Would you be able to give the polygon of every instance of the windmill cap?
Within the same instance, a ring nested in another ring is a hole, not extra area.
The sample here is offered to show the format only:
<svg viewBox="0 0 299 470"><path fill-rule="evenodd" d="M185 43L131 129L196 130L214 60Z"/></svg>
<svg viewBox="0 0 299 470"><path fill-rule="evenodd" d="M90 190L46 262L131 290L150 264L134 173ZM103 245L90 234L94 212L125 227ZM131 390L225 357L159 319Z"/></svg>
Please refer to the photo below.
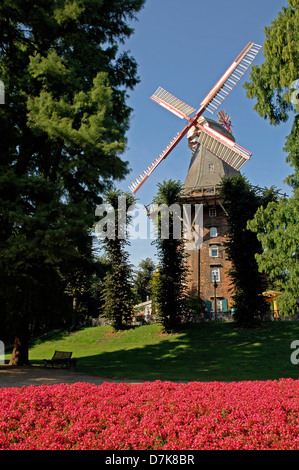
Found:
<svg viewBox="0 0 299 470"><path fill-rule="evenodd" d="M220 123L208 118L203 119L207 122L210 127L220 133L234 142L235 142L235 139L232 134L220 124Z"/></svg>

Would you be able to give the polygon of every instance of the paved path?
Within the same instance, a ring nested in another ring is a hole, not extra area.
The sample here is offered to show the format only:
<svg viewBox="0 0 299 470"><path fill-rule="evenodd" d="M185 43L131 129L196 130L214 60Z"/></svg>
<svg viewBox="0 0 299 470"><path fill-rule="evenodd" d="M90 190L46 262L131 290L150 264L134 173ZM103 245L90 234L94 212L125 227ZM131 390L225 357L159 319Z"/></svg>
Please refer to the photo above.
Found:
<svg viewBox="0 0 299 470"><path fill-rule="evenodd" d="M119 380L107 379L100 377L88 376L77 371L73 371L68 369L63 369L56 367L48 367L46 368L39 366L16 367L7 365L0 365L0 388L9 387L19 387L31 385L54 384L58 384L62 383L69 384L80 382L92 383L98 385L102 384L104 382L116 382L114 383L127 382L136 383L139 381L127 380Z"/></svg>

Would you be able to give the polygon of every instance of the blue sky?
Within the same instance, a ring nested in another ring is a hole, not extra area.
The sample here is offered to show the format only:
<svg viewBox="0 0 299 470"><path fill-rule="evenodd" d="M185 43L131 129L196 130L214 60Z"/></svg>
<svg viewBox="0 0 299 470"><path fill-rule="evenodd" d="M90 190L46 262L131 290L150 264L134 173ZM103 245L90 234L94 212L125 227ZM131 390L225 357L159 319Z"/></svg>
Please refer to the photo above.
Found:
<svg viewBox="0 0 299 470"><path fill-rule="evenodd" d="M283 6L289 6L285 0L215 0L211 1L191 0L147 0L144 9L138 14L138 21L132 24L136 31L123 47L135 57L138 64L139 83L134 90L129 92L128 104L133 108L130 129L127 134L128 146L123 158L128 161L131 172L123 182L116 183L118 188L127 191L129 185L161 152L178 131L184 127L185 122L155 103L149 98L157 88L161 86L185 102L198 109L202 100L250 40L263 46L265 40L264 27L269 26ZM252 110L256 101L246 98L246 91L242 85L249 80L249 70L220 108L225 110L232 117L233 133L237 143L252 152L251 160L243 166L241 173L245 174L251 183L261 187L274 185L284 192L290 193L290 189L283 181L292 171L285 161L286 155L283 151L285 137L289 134L293 119L292 115L287 123L274 127ZM191 155L186 136L174 150L157 168L137 193L138 202L145 205L151 203L157 189L157 183L169 179L185 181ZM155 250L150 240L132 240L130 250L132 264L136 265L149 255L156 263ZM263 48L254 61L255 65L261 64L264 60ZM217 116L206 112L204 116L217 120Z"/></svg>

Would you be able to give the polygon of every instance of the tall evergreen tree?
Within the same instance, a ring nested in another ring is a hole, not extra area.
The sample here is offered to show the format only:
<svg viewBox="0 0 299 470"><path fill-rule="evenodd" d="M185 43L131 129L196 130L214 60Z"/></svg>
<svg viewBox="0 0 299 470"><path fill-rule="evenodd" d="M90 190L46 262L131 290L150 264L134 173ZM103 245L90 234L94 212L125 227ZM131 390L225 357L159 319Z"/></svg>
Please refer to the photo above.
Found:
<svg viewBox="0 0 299 470"><path fill-rule="evenodd" d="M186 254L182 228L181 216L180 212L175 210L180 204L180 193L182 185L179 181L168 180L158 184L158 190L153 202L157 205L158 211L158 219L157 236L155 243L157 247L159 264L157 274L155 281L155 301L157 312L160 316L166 331L176 330L180 328L186 302L185 282L187 273ZM180 228L179 235L174 228L177 223ZM166 223L168 229L163 233L165 226ZM167 217L163 222L163 215Z"/></svg>
<svg viewBox="0 0 299 470"><path fill-rule="evenodd" d="M103 314L106 318L110 319L114 328L118 330L128 327L130 325L133 308L133 274L131 266L129 262L129 254L127 250L129 243L128 234L128 230L131 219L130 208L135 203L135 199L131 194L123 192L119 190L111 190L106 193L105 202L112 207L111 218L105 227L106 235L102 241L106 254L108 263L110 268L104 279L102 292L103 308Z"/></svg>
<svg viewBox="0 0 299 470"><path fill-rule="evenodd" d="M244 85L247 90L247 96L257 100L254 108L260 116L267 120L273 125L277 125L295 115L291 132L287 137L284 150L287 154L286 160L292 168L293 173L284 180L292 188L293 194L287 200L283 197L265 207L260 208L248 226L251 230L256 232L264 250L256 256L261 271L264 271L282 292L282 296L277 299L282 314L294 314L299 295L298 288L299 273L298 268L298 223L299 201L299 97L296 85L299 75L299 55L298 51L299 37L299 0L288 0L289 5L287 8L283 7L277 18L273 20L271 26L265 28L266 40L264 46L265 62L260 66L253 66L250 76L251 81Z"/></svg>
<svg viewBox="0 0 299 470"><path fill-rule="evenodd" d="M92 247L89 229L94 222L96 204L101 203L101 193L111 185L111 179L122 179L128 171L127 164L120 157L126 146L126 137L131 109L126 104L127 89L132 89L138 81L136 61L125 52L119 53L119 45L134 32L128 23L143 6L144 0L93 1L89 0L3 0L0 5L0 78L5 86L5 104L0 106L0 295L6 325L11 333L15 335L17 348L13 364L28 363L28 324L43 315L46 322L55 310L60 316L65 313L60 295L78 272L89 272Z"/></svg>
<svg viewBox="0 0 299 470"><path fill-rule="evenodd" d="M136 301L141 303L142 302L146 302L147 298L151 299L152 293L152 280L155 269L155 264L150 258L146 258L139 263L139 269L135 272L134 281L134 288L136 295Z"/></svg>
<svg viewBox="0 0 299 470"><path fill-rule="evenodd" d="M266 287L266 280L264 274L259 272L258 266L255 255L261 253L262 249L261 245L256 236L253 232L247 229L247 222L256 212L259 207L263 204L265 205L272 200L276 193L271 189L260 194L252 187L244 176L240 175L235 176L222 179L220 187L220 192L227 215L228 228L224 244L228 258L232 264L229 274L232 282L235 313L235 317L238 323L245 325L252 324L259 315L265 313L267 309L267 304L262 294Z"/></svg>

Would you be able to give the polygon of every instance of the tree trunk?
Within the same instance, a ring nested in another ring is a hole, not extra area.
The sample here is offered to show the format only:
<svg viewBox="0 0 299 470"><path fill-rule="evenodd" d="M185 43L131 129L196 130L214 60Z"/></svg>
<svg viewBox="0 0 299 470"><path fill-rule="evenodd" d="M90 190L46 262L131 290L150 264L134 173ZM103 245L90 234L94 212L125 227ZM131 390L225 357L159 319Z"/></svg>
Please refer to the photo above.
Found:
<svg viewBox="0 0 299 470"><path fill-rule="evenodd" d="M29 365L28 342L28 325L23 331L16 334L14 342L14 345L11 358L9 364L9 365L20 366L25 365Z"/></svg>

